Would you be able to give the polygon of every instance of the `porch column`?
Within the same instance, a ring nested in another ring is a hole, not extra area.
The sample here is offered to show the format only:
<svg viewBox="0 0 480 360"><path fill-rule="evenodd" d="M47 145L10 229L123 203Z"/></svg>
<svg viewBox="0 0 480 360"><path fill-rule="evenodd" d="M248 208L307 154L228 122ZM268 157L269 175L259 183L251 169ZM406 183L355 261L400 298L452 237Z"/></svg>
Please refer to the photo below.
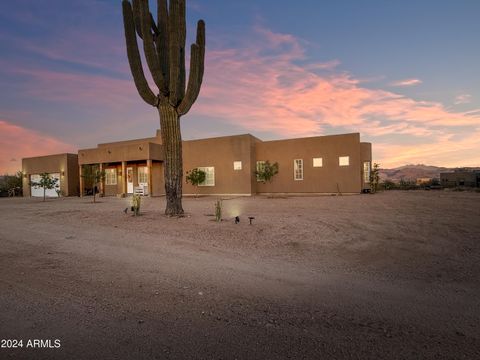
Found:
<svg viewBox="0 0 480 360"><path fill-rule="evenodd" d="M79 179L80 187L79 191L80 193L80 197L83 197L84 182L82 170L82 165L79 165Z"/></svg>
<svg viewBox="0 0 480 360"><path fill-rule="evenodd" d="M104 195L104 178L102 178L100 182L100 194ZM104 170L103 165L103 163L100 163L99 166L99 171L102 172Z"/></svg>
<svg viewBox="0 0 480 360"><path fill-rule="evenodd" d="M122 194L125 194L126 196L127 191L127 187L126 180L127 182L126 165L126 161L122 161L122 173L121 177L122 185Z"/></svg>
<svg viewBox="0 0 480 360"><path fill-rule="evenodd" d="M148 180L148 195L151 196L152 196L153 192L152 175L152 161L153 160L149 159L147 161Z"/></svg>

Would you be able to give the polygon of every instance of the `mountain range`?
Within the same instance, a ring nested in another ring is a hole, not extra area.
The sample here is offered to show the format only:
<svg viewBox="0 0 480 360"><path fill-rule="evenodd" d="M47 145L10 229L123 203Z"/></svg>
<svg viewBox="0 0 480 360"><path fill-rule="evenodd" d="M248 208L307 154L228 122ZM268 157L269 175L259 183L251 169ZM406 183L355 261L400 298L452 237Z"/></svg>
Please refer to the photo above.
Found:
<svg viewBox="0 0 480 360"><path fill-rule="evenodd" d="M411 164L389 169L379 169L380 178L382 181L386 180L390 180L394 182L399 182L402 178L405 180L415 180L419 178L435 178L440 179L440 172L452 172L459 169L459 168L440 167L421 164ZM470 170L480 170L480 168L464 168Z"/></svg>

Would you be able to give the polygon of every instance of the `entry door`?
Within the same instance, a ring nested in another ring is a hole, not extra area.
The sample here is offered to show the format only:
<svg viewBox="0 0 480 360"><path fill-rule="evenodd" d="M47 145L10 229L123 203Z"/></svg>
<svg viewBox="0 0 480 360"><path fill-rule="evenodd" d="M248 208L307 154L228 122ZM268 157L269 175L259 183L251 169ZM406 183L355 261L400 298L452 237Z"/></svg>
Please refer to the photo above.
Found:
<svg viewBox="0 0 480 360"><path fill-rule="evenodd" d="M134 190L133 178L133 168L131 167L129 167L126 169L127 173L127 193L132 194L133 194Z"/></svg>

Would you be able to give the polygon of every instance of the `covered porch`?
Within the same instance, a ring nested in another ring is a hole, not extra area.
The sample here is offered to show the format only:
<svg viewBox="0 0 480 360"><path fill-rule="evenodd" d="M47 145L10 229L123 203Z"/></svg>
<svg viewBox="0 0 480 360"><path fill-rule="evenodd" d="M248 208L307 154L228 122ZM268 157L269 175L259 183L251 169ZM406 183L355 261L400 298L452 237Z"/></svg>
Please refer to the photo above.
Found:
<svg viewBox="0 0 480 360"><path fill-rule="evenodd" d="M160 196L164 194L163 165L163 145L151 142L139 142L135 143L103 144L94 149L85 149L79 151L79 168L80 196L91 194L95 191L105 196L130 195L135 193L143 195L154 196ZM97 188L84 176L88 166L96 170L105 171L105 177L99 184Z"/></svg>

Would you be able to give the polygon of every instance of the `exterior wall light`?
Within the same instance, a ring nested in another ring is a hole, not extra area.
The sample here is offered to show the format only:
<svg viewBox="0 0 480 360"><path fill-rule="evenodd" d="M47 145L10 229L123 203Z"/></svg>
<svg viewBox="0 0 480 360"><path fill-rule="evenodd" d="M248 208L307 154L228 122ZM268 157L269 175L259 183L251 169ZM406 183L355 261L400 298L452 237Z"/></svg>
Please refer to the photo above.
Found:
<svg viewBox="0 0 480 360"><path fill-rule="evenodd" d="M65 171L62 170L61 173L62 176L65 176Z"/></svg>
<svg viewBox="0 0 480 360"><path fill-rule="evenodd" d="M248 216L250 225L252 225L252 220L256 219L254 218L256 217L249 217Z"/></svg>
<svg viewBox="0 0 480 360"><path fill-rule="evenodd" d="M235 224L237 224L241 221L240 220L239 216L236 216L235 219Z"/></svg>

